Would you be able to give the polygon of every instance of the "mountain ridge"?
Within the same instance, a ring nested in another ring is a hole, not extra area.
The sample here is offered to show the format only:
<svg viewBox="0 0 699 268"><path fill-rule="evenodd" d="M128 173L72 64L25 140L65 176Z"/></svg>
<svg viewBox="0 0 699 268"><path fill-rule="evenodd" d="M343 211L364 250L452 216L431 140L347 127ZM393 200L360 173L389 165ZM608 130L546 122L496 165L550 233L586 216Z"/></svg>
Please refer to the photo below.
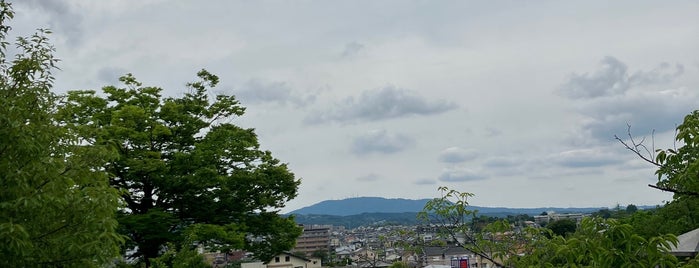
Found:
<svg viewBox="0 0 699 268"><path fill-rule="evenodd" d="M416 199L394 198L372 197L356 197L338 200L327 200L289 212L290 215L318 215L347 216L364 214L369 213L396 213L419 212L423 209L425 204L432 199ZM525 208L492 207L472 206L468 206L473 210L478 210L478 214L520 214L537 215L543 212L554 211L558 213L590 213L598 211L601 209L609 209L609 207L547 207ZM656 206L638 206L639 209L644 209L653 208Z"/></svg>

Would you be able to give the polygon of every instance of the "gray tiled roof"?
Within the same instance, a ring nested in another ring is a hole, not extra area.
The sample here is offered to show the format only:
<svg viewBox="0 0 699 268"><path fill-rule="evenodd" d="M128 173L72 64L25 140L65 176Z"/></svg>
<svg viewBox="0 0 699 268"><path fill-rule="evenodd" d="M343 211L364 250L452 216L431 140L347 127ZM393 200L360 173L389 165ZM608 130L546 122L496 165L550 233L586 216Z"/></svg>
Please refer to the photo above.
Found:
<svg viewBox="0 0 699 268"><path fill-rule="evenodd" d="M678 243L677 247L672 247L671 252L676 255L696 255L697 252L699 252L699 228L696 229L678 236Z"/></svg>

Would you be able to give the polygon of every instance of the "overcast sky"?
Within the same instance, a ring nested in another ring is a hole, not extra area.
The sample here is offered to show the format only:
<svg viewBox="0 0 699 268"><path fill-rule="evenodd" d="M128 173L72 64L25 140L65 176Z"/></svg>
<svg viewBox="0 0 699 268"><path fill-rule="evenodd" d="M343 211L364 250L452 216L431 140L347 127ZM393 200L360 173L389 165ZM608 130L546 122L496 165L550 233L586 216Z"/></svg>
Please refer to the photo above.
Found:
<svg viewBox="0 0 699 268"><path fill-rule="evenodd" d="M697 1L350 1L82 1L34 0L15 3L14 33L31 34L35 28L51 28L61 70L56 72L56 90L98 89L106 85L118 85L118 77L130 72L146 85L163 87L167 95L177 96L202 67L222 78L216 93L235 94L247 108L247 114L232 121L242 126L255 128L263 148L271 151L302 180L298 197L287 204L286 212L325 200L364 196L417 199L438 197L438 185L475 193L471 205L512 207L654 205L671 199L671 195L647 187L656 180L653 167L639 160L613 139L614 134L625 136L630 123L633 133L650 141L650 133L655 130L655 146L663 149L673 145L673 130L687 113L699 108L699 5Z"/></svg>

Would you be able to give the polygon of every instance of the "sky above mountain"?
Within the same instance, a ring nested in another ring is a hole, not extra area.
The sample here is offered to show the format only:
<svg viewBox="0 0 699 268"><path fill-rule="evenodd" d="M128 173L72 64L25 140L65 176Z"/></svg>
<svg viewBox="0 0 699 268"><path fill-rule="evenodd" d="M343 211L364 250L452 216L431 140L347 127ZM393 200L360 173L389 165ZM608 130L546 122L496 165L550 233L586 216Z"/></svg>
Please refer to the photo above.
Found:
<svg viewBox="0 0 699 268"><path fill-rule="evenodd" d="M672 196L645 186L657 180L652 166L639 160L614 140L613 135L626 136L628 123L634 134L650 143L653 129L656 148L673 147L673 129L699 102L699 2L695 1L460 1L131 1L33 0L14 3L16 17L12 23L15 34L29 35L37 28L51 28L61 70L56 72L56 90L98 89L106 85L118 85L118 77L131 72L146 85L163 87L166 95L179 96L203 67L222 78L216 93L235 94L248 109L245 116L230 121L256 130L263 148L273 151L302 181L299 194L284 211L289 211L325 200L362 196L421 199L439 196L438 185L475 193L472 204L486 206L527 207L561 206L594 207L633 204L659 204Z"/></svg>

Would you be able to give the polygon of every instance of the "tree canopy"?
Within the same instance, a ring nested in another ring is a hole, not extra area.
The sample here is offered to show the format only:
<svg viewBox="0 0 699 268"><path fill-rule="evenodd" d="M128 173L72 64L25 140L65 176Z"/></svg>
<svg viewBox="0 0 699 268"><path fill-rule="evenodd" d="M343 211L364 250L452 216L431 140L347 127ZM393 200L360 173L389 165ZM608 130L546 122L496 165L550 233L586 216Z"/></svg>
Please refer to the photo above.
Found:
<svg viewBox="0 0 699 268"><path fill-rule="evenodd" d="M77 139L67 133L60 122L54 117L56 96L50 91L54 80L52 74L57 62L53 55L54 49L48 39L49 30L41 30L29 37L19 37L15 43L19 51L10 61L7 48L10 43L6 40L9 29L8 22L14 14L9 3L0 0L0 257L0 267L101 267L118 256L119 246L124 239L116 233L117 223L114 217L119 201L118 193L108 185L107 174L102 165L113 156L112 151L103 146L83 147Z"/></svg>
<svg viewBox="0 0 699 268"><path fill-rule="evenodd" d="M515 267L678 267L679 263L678 259L669 253L671 245L677 241L673 235L663 235L646 239L634 233L631 225L621 223L614 219L606 219L595 217L583 219L577 231L565 237L557 235L542 243L538 243L539 247L525 255L511 258L508 263Z"/></svg>
<svg viewBox="0 0 699 268"><path fill-rule="evenodd" d="M555 234L561 236L565 236L568 234L575 232L577 225L576 221L571 219L561 219L559 220L553 221L547 224L546 228L550 229Z"/></svg>
<svg viewBox="0 0 699 268"><path fill-rule="evenodd" d="M185 93L180 97L163 97L161 88L144 86L130 74L121 77L124 87L107 86L102 89L102 95L92 90L70 91L56 112L72 135L78 136L85 147L111 147L119 156L103 166L110 175L110 184L119 190L126 206L118 215L121 232L128 237L129 246L137 250L135 256L148 263L150 258L156 257L168 242L183 247L190 247L181 243L186 236L194 236L189 241L215 249L245 249L255 253L258 258L265 260L282 251L293 247L300 230L291 218L280 217L278 210L289 200L295 197L300 182L288 169L286 165L273 157L270 151L261 150L254 129L245 129L230 123L233 117L244 115L244 109L233 96L223 95L209 96L210 90L218 84L220 78L204 70L197 73L199 80L188 84Z"/></svg>

